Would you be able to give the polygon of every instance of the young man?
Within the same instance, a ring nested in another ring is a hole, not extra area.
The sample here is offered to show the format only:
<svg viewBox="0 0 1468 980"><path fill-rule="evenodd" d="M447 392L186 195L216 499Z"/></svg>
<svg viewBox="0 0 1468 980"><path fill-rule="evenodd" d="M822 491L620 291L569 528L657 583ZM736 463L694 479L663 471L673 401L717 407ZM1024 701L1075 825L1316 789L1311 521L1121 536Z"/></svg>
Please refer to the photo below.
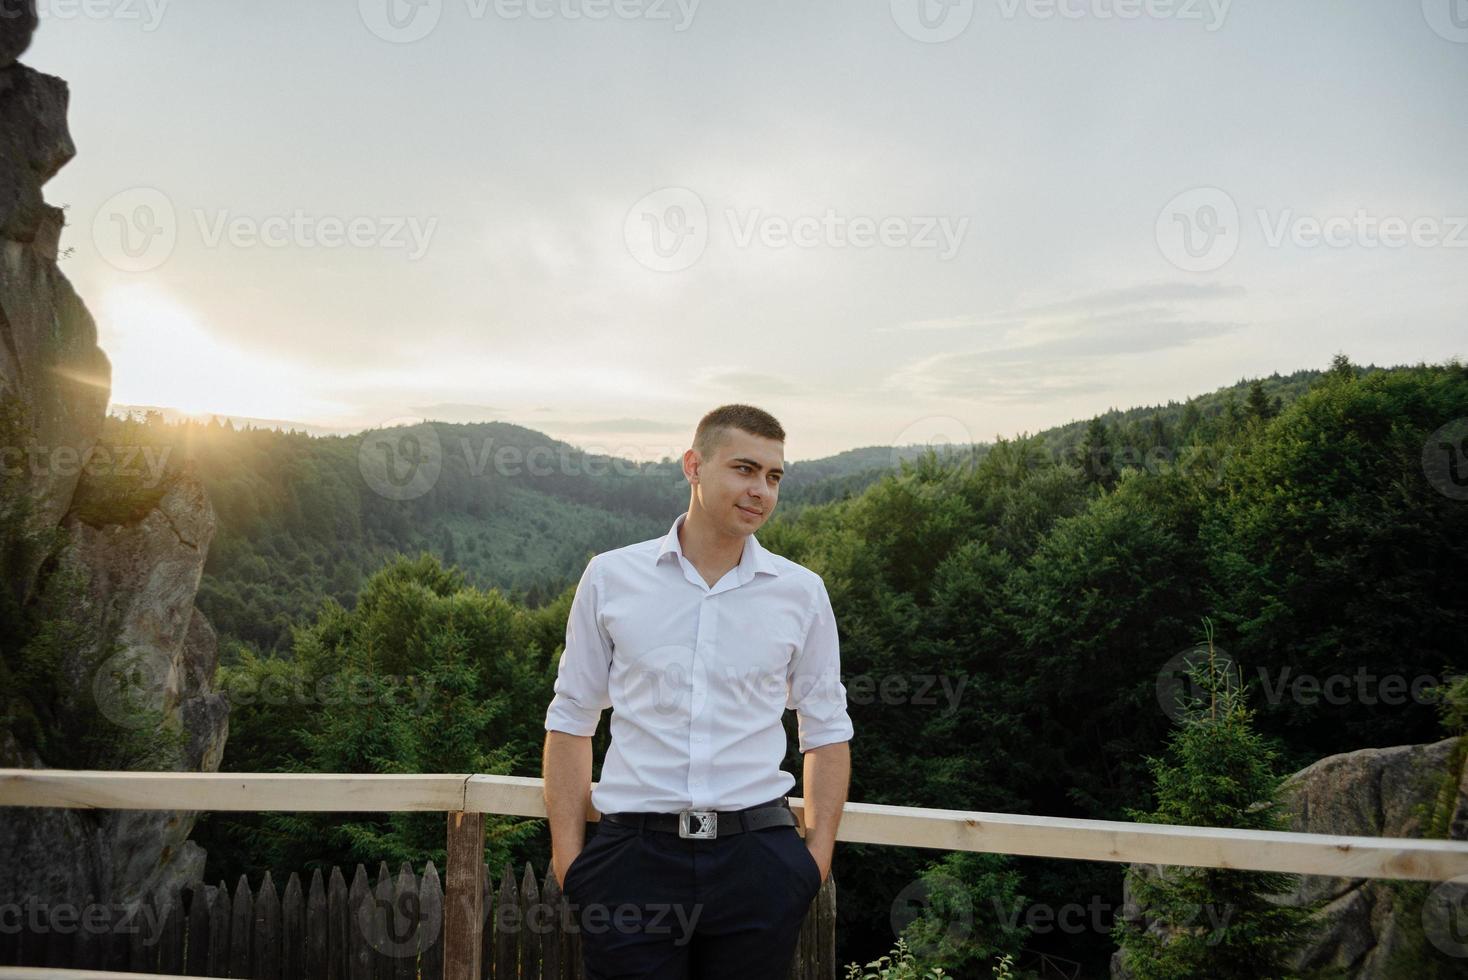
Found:
<svg viewBox="0 0 1468 980"><path fill-rule="evenodd" d="M543 771L556 873L579 921L586 980L778 979L786 974L810 903L829 873L837 828L848 789L852 727L840 678L837 627L820 575L764 549L753 536L775 509L783 470L784 431L772 416L750 405L720 406L702 419L682 463L691 498L666 535L594 556L580 580L569 616L565 646L547 715ZM788 746L781 718L787 707L797 711L799 749L804 755L804 840L786 798L795 776L779 768ZM606 707L612 707L611 737L600 780L591 791L592 736ZM589 824L590 807L602 816Z"/></svg>

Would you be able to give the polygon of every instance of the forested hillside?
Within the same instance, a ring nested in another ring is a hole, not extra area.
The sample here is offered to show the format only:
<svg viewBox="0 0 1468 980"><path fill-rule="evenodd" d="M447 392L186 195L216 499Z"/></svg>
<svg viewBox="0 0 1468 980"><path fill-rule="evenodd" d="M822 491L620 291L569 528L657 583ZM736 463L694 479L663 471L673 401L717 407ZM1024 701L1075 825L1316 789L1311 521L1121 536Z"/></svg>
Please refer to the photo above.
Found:
<svg viewBox="0 0 1468 980"><path fill-rule="evenodd" d="M929 454L845 500L797 508L760 531L761 542L824 576L841 625L844 675L857 732L850 799L878 803L1125 819L1128 808L1147 808L1152 788L1145 757L1159 753L1174 722L1158 694L1171 662L1198 643L1203 616L1215 622L1217 643L1250 685L1262 729L1293 768L1332 752L1436 739L1435 684L1468 667L1461 641L1468 613L1454 569L1468 525L1460 430L1468 413L1468 370L1457 364L1360 372L1342 358L1296 399L1236 398L1234 408L1129 422L1126 433L1156 433L1164 450L1139 469L1118 465L1127 436L1101 421L1089 427L1087 456L1054 453L1040 436L1001 441L973 453ZM539 608L475 587L432 555L398 561L371 577L350 609L333 602L301 623L283 656L245 657L226 672L225 687L238 691L224 769L321 771L482 771L534 775L571 589ZM198 836L210 849L210 879L269 866L440 856L441 827L427 815L213 815ZM1042 896L1046 903L1120 901L1121 867L955 855L943 863L974 890L976 940L1007 935L987 902L996 893ZM839 854L845 960L884 952L894 881L912 881L935 855L904 849L844 845ZM644 494L633 479L588 491L542 491L556 506L585 516L577 547L606 548L664 528L656 509L680 507L681 493L661 478ZM402 541L463 500L461 484L441 481L443 496L367 507L375 530L356 560ZM491 859L544 856L543 827L504 819L491 835ZM1028 937L1028 944L1095 965L1111 952L1109 937L1094 931ZM331 710L308 692L358 678L374 693L358 711ZM352 455L343 447L334 477L313 477L346 500ZM365 515L349 508L336 527L353 534ZM274 488L293 514L311 497ZM298 529L332 517L313 510L286 523ZM497 500L534 490L511 483ZM314 560L296 555L305 582ZM600 493L623 507L594 507Z"/></svg>
<svg viewBox="0 0 1468 980"><path fill-rule="evenodd" d="M258 650L288 650L289 628L330 597L349 609L366 578L394 555L427 552L462 570L469 585L498 588L529 606L540 606L576 579L589 554L661 533L687 502L688 489L677 459L643 464L591 454L527 428L504 423L442 424L337 436L166 420L158 413L108 419L102 440L111 445L144 447L136 461L142 476L126 485L141 500L165 480L149 475L150 466L176 470L190 461L208 489L220 522L197 601L224 638L246 641ZM1127 462L1153 467L1209 418L1237 425L1246 411L1272 412L1297 397L1316 370L1258 381L1263 408L1249 406L1249 381L1186 402L1108 412L1097 419L1068 424L1032 437L1056 461L1078 462L1084 452L1109 482ZM791 519L808 506L851 498L923 451L923 446L876 446L790 464L776 519ZM961 451L970 464L982 459L993 443L980 443Z"/></svg>

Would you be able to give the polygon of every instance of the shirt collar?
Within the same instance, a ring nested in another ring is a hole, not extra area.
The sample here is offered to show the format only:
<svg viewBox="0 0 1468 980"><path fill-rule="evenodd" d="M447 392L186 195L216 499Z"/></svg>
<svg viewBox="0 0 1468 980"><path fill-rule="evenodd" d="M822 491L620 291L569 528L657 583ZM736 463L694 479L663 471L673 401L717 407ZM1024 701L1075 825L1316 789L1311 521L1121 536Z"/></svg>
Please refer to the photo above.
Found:
<svg viewBox="0 0 1468 980"><path fill-rule="evenodd" d="M752 532L746 538L739 566L741 584L748 582L755 574L761 572L776 576L780 573L775 562L768 551L758 541ZM663 540L655 558L655 563L660 562L665 554L672 553L682 557L678 531L687 518L687 511L678 515Z"/></svg>

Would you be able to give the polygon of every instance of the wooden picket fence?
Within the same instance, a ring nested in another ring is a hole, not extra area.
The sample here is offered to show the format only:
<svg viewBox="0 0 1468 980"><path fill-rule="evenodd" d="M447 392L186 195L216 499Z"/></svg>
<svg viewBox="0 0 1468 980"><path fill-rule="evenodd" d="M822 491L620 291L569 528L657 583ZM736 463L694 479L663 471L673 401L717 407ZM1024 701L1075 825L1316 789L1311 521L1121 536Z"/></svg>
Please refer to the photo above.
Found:
<svg viewBox="0 0 1468 980"><path fill-rule="evenodd" d="M432 861L417 875L406 861L394 876L383 861L373 883L360 863L349 887L340 868L334 866L326 881L320 868L311 873L309 886L303 890L300 874L292 872L281 897L268 871L254 892L242 875L231 896L224 882L169 894L145 908L91 904L78 907L45 905L20 910L18 933L0 927L0 965L81 969L181 976L251 978L258 980L439 980L444 977L444 892ZM507 863L493 892L487 863L480 891L487 920L482 931L482 977L504 980L581 980L580 942L572 912L549 870L538 882L528 862L518 882ZM788 980L833 980L838 971L834 958L834 879L827 878L807 915Z"/></svg>

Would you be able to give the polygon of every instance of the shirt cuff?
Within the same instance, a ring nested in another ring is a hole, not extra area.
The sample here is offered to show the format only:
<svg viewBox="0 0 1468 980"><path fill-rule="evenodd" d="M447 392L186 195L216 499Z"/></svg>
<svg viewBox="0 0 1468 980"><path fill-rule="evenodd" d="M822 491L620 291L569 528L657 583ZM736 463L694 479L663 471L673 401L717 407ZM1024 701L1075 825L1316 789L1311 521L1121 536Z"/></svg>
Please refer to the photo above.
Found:
<svg viewBox="0 0 1468 980"><path fill-rule="evenodd" d="M563 695L557 694L552 700L548 708L545 721L546 731L554 730L580 736L595 735L603 709L582 707Z"/></svg>
<svg viewBox="0 0 1468 980"><path fill-rule="evenodd" d="M829 719L818 719L809 717L797 712L799 750L803 753L828 744L852 740L854 733L853 724L846 710L842 710Z"/></svg>

